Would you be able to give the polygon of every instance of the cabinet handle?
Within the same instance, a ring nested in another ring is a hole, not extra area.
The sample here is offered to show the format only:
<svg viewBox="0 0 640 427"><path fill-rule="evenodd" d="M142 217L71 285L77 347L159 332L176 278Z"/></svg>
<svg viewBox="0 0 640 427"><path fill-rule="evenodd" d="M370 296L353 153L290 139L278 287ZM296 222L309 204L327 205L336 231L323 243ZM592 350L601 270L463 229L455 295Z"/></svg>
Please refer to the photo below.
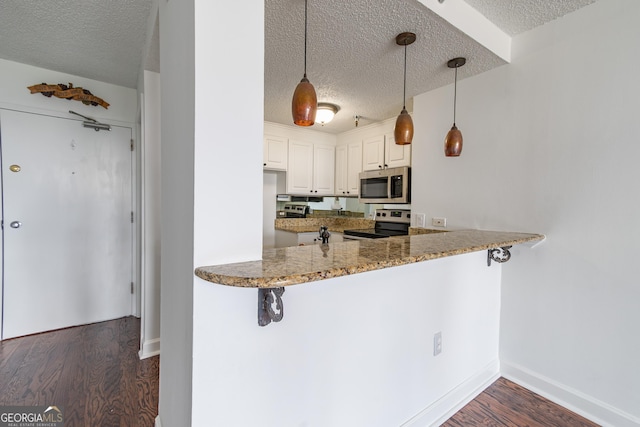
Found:
<svg viewBox="0 0 640 427"><path fill-rule="evenodd" d="M379 168L382 168L382 165L378 165Z"/></svg>
<svg viewBox="0 0 640 427"><path fill-rule="evenodd" d="M268 164L264 163L263 162L263 166L266 166Z"/></svg>
<svg viewBox="0 0 640 427"><path fill-rule="evenodd" d="M350 194L348 190L346 193L349 194Z"/></svg>
<svg viewBox="0 0 640 427"><path fill-rule="evenodd" d="M386 164L383 166L386 168L388 168L388 165Z"/></svg>

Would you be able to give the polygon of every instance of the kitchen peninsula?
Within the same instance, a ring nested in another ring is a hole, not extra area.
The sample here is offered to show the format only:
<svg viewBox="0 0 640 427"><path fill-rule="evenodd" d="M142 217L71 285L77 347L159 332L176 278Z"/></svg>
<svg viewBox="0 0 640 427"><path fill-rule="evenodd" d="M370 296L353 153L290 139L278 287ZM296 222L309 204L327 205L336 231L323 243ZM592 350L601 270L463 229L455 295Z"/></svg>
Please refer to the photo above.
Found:
<svg viewBox="0 0 640 427"><path fill-rule="evenodd" d="M512 232L473 230L439 232L383 239L332 243L325 245L298 246L264 250L262 260L212 266L199 267L194 271L197 276L207 281L228 286L256 288L276 288L409 264L478 251L510 247L518 244L539 242L544 239L545 235Z"/></svg>

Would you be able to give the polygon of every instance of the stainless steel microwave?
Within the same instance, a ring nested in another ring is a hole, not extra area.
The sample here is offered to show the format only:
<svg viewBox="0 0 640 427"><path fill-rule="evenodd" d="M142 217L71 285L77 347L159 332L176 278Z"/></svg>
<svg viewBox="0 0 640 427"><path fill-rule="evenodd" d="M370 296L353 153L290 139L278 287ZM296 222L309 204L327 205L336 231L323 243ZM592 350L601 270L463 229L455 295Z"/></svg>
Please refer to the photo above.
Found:
<svg viewBox="0 0 640 427"><path fill-rule="evenodd" d="M359 203L395 204L410 203L411 181L411 167L398 167L385 169L361 172L359 175L360 184L359 193Z"/></svg>

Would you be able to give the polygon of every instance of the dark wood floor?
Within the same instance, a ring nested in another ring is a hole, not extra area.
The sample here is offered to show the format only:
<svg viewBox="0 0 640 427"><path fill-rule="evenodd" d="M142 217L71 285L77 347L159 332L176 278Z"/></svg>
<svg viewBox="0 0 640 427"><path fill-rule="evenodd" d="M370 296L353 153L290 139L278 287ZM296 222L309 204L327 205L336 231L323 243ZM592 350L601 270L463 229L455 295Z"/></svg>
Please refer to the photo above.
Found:
<svg viewBox="0 0 640 427"><path fill-rule="evenodd" d="M66 427L116 427L120 426L143 427L152 427L157 413L159 361L158 356L142 360L138 359L140 321L132 316L121 319L54 331L0 342L0 406L15 405L55 405L62 408Z"/></svg>
<svg viewBox="0 0 640 427"><path fill-rule="evenodd" d="M475 426L516 427L574 427L598 427L598 425L504 378L500 378L441 426L446 427Z"/></svg>
<svg viewBox="0 0 640 427"><path fill-rule="evenodd" d="M138 350L140 324L139 319L128 317L115 320L24 337L0 342L0 406L13 405L56 405L64 409L65 427L125 427L152 427L157 413L159 361L158 356L139 361ZM442 425L446 427L475 426L518 427L597 427L597 425L504 378L500 378L476 398Z"/></svg>

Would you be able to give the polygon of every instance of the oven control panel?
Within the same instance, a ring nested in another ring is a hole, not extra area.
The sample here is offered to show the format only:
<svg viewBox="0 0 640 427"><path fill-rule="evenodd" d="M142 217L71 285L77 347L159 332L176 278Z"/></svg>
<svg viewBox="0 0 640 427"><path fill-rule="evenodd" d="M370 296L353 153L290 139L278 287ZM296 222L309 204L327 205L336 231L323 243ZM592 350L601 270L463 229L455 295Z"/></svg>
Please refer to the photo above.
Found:
<svg viewBox="0 0 640 427"><path fill-rule="evenodd" d="M411 223L411 210L393 209L376 209L375 220L377 221L396 222L405 223Z"/></svg>

